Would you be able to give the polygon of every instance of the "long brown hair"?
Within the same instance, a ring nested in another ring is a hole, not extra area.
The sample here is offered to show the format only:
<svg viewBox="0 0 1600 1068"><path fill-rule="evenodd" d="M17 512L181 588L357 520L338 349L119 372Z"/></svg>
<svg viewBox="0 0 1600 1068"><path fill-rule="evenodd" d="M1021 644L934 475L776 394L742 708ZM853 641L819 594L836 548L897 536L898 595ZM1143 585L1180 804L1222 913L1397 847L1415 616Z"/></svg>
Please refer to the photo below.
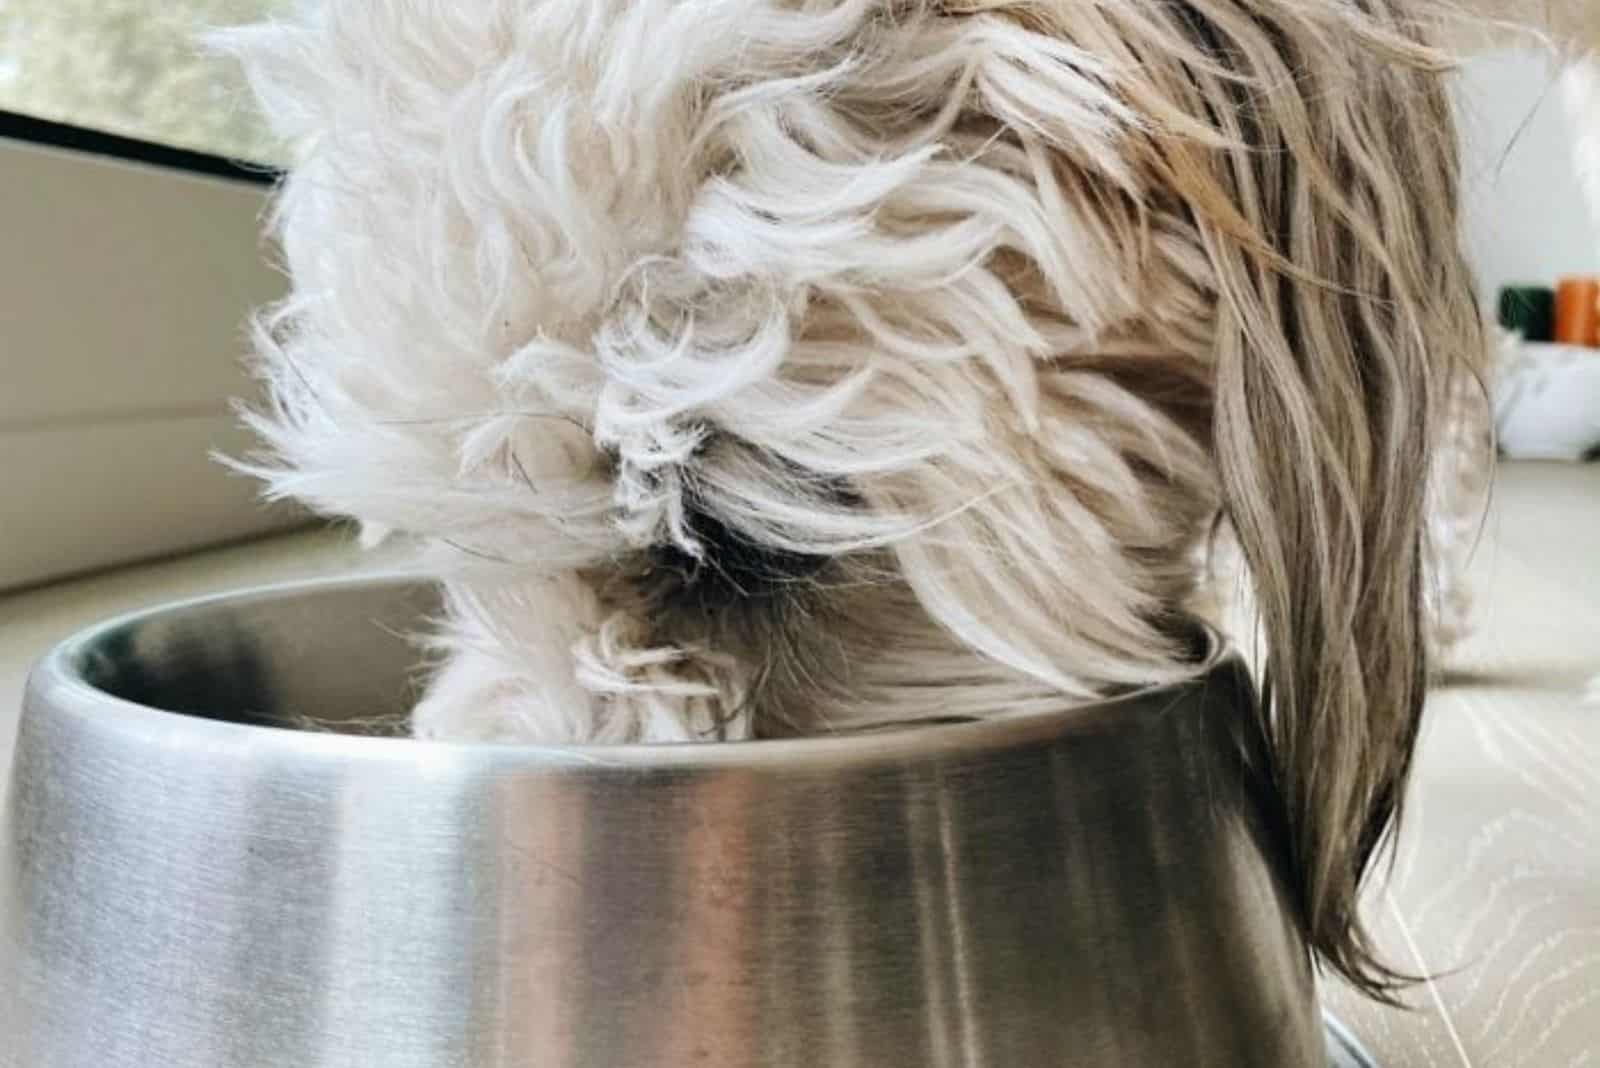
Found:
<svg viewBox="0 0 1600 1068"><path fill-rule="evenodd" d="M1265 648L1262 723L1272 762L1262 771L1280 802L1307 938L1326 963L1372 995L1388 998L1403 978L1380 957L1356 910L1359 888L1401 812L1428 676L1422 612L1426 554L1425 489L1447 394L1461 374L1475 374L1485 346L1471 279L1458 243L1458 146L1444 85L1447 58L1424 47L1423 5L1405 0L1244 4L1228 0L1185 2L1187 36L1216 66L1190 66L1196 112L1208 115L1227 143L1203 152L1182 141L1159 146L1173 180L1196 209L1219 289L1213 436L1225 512L1249 565Z"/></svg>

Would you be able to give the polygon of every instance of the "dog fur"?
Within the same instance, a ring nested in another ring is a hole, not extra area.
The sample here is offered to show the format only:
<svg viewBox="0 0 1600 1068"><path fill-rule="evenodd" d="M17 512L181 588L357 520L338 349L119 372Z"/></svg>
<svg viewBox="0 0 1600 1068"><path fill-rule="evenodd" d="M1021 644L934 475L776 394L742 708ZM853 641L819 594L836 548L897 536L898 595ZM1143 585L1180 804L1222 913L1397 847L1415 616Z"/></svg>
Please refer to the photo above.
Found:
<svg viewBox="0 0 1600 1068"><path fill-rule="evenodd" d="M449 604L434 641L441 662L413 718L419 737L502 741L661 742L758 738L1059 708L1195 672L1191 632L1204 556L1219 525L1240 548L1262 643L1261 779L1277 799L1306 937L1327 964L1378 996L1399 980L1378 958L1354 910L1357 891L1399 808L1424 696L1428 505L1451 400L1480 373L1487 353L1471 279L1457 242L1457 161L1440 28L1447 12L1421 0L325 0L290 21L231 35L270 117L297 154L275 216L294 292L262 321L256 346L273 401L249 417L270 448L253 466L275 493L430 546Z"/></svg>

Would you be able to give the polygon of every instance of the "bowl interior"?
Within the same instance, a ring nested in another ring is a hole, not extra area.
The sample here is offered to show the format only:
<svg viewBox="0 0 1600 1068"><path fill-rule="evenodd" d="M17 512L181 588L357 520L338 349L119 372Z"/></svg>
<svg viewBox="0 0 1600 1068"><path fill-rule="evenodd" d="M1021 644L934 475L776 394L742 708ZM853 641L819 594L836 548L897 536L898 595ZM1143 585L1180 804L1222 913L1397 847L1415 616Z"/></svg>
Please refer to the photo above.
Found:
<svg viewBox="0 0 1600 1068"><path fill-rule="evenodd" d="M261 726L361 734L396 735L405 733L407 715L422 682L423 655L414 637L422 623L440 607L435 589L419 581L310 584L289 592L268 590L178 604L113 621L83 636L66 653L70 669L92 687L131 703L192 716Z"/></svg>
<svg viewBox="0 0 1600 1068"><path fill-rule="evenodd" d="M418 638L441 610L438 588L422 580L390 577L289 585L178 603L113 620L65 644L56 662L67 674L98 691L141 706L204 719L306 731L389 737L409 735L409 714L426 680L430 660ZM1199 624L1185 624L1177 630L1197 668L1219 662L1225 648L1217 636ZM852 735L949 725L971 718L931 715L842 732ZM1131 691L1108 695L1108 702L1136 695Z"/></svg>

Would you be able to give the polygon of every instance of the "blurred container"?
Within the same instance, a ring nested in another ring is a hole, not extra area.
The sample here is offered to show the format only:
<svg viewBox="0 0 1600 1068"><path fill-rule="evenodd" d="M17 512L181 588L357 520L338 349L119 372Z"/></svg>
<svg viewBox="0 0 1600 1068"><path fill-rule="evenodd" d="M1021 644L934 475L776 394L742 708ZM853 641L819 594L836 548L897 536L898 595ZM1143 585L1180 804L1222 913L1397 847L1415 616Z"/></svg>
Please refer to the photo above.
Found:
<svg viewBox="0 0 1600 1068"><path fill-rule="evenodd" d="M1498 305L1498 322L1503 328L1518 333L1524 340L1532 342L1547 342L1552 340L1554 335L1556 294L1554 290L1541 286L1507 286L1500 291Z"/></svg>
<svg viewBox="0 0 1600 1068"><path fill-rule="evenodd" d="M1593 277L1563 278L1556 291L1554 340L1559 343L1600 348L1600 278Z"/></svg>

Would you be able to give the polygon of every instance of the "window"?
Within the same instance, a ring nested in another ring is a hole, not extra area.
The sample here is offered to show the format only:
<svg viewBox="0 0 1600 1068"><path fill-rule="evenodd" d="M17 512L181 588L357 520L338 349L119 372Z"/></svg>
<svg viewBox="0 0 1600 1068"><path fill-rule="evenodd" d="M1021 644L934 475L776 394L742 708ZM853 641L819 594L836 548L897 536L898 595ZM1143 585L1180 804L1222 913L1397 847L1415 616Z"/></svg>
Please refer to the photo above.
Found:
<svg viewBox="0 0 1600 1068"><path fill-rule="evenodd" d="M279 154L244 85L242 77L228 60L205 55L196 39L205 29L253 21L285 6L285 0L0 0L0 109L34 117L209 154L260 162L276 162Z"/></svg>

